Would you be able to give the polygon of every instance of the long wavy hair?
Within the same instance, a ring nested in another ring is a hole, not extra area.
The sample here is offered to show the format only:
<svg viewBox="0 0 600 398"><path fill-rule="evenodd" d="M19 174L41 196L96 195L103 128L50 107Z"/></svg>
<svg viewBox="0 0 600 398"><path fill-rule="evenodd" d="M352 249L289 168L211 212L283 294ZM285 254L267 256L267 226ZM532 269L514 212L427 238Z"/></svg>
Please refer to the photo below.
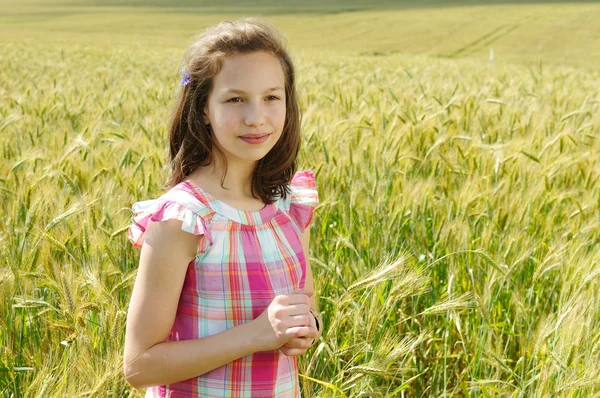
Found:
<svg viewBox="0 0 600 398"><path fill-rule="evenodd" d="M181 88L169 125L169 161L167 165L169 174L165 189L170 188L183 181L198 167L211 165L213 158L213 148L221 158L226 168L220 183L222 188L227 170L227 162L223 153L213 142L210 126L205 125L203 121L203 112L207 103L214 79L220 71L225 58L234 55L262 51L272 54L280 60L285 77L286 115L281 137L268 154L258 161L253 171L251 185L253 197L259 198L265 203L269 204L279 197L285 198L289 191L288 186L296 171L296 160L300 146L300 132L301 116L297 100L294 65L286 47L286 41L283 35L268 23L252 18L233 21L225 21L201 33L186 50L183 62L183 70L189 77L189 82Z"/></svg>

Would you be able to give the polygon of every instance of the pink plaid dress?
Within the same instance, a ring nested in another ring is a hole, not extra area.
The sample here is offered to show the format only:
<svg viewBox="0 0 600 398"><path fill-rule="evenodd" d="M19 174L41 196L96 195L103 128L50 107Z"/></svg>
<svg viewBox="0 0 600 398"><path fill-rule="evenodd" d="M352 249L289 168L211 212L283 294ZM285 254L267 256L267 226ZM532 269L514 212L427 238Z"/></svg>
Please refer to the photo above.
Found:
<svg viewBox="0 0 600 398"><path fill-rule="evenodd" d="M245 211L234 208L214 198L207 192L189 182L179 183L157 199L138 202L132 206L135 214L128 238L137 247L141 247L148 223L172 219L182 220L182 230L201 236L196 259L189 264L181 294L174 323L167 341L195 339L215 334L255 319L263 312L276 295L288 293L296 289L304 288L306 263L299 236L310 223L318 198L313 171L306 170L295 174L290 185L291 193L285 200L280 199L258 211ZM277 350L252 353L198 377L172 384L147 388L146 397L300 397L297 362L297 357L288 357Z"/></svg>

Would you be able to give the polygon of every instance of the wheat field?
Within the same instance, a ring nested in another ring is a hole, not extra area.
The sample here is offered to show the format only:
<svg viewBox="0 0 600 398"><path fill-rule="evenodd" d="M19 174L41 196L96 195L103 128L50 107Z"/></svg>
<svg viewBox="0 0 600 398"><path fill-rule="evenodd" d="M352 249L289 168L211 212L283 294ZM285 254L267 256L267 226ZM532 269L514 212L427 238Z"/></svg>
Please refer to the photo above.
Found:
<svg viewBox="0 0 600 398"><path fill-rule="evenodd" d="M314 169L320 198L312 224L310 257L325 328L322 340L300 360L303 397L600 397L600 71L542 63L514 64L402 54L374 55L318 54L305 50L295 52L303 115L303 145L299 160L300 169ZM126 313L140 253L125 239L133 202L159 196L165 179L166 122L178 88L178 65L183 48L152 48L144 46L11 40L3 44L0 67L0 390L4 397L143 397L143 391L130 389L121 371Z"/></svg>

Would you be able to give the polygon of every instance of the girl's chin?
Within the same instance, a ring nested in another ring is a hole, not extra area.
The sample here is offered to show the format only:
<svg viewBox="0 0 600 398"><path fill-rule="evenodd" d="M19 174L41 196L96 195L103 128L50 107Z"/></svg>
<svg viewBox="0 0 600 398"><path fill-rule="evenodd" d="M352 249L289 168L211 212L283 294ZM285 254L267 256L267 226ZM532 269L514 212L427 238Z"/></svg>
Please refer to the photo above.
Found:
<svg viewBox="0 0 600 398"><path fill-rule="evenodd" d="M258 161L265 157L268 153L269 151L264 148L261 149L263 150L255 150L237 151L234 155L238 159L243 161L254 162ZM270 147L269 150L271 149Z"/></svg>

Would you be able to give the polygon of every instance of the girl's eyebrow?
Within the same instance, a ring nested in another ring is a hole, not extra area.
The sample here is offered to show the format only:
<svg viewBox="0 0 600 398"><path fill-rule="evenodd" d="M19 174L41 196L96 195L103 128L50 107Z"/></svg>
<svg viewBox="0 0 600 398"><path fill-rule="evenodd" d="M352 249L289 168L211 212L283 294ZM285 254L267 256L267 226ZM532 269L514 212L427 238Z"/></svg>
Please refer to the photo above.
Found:
<svg viewBox="0 0 600 398"><path fill-rule="evenodd" d="M225 94L230 93L242 94L246 94L247 93L243 90L230 88L230 89L223 90L224 95ZM279 86L278 86L267 89L267 90L264 91L264 93L267 93L279 90L284 90L283 87Z"/></svg>

